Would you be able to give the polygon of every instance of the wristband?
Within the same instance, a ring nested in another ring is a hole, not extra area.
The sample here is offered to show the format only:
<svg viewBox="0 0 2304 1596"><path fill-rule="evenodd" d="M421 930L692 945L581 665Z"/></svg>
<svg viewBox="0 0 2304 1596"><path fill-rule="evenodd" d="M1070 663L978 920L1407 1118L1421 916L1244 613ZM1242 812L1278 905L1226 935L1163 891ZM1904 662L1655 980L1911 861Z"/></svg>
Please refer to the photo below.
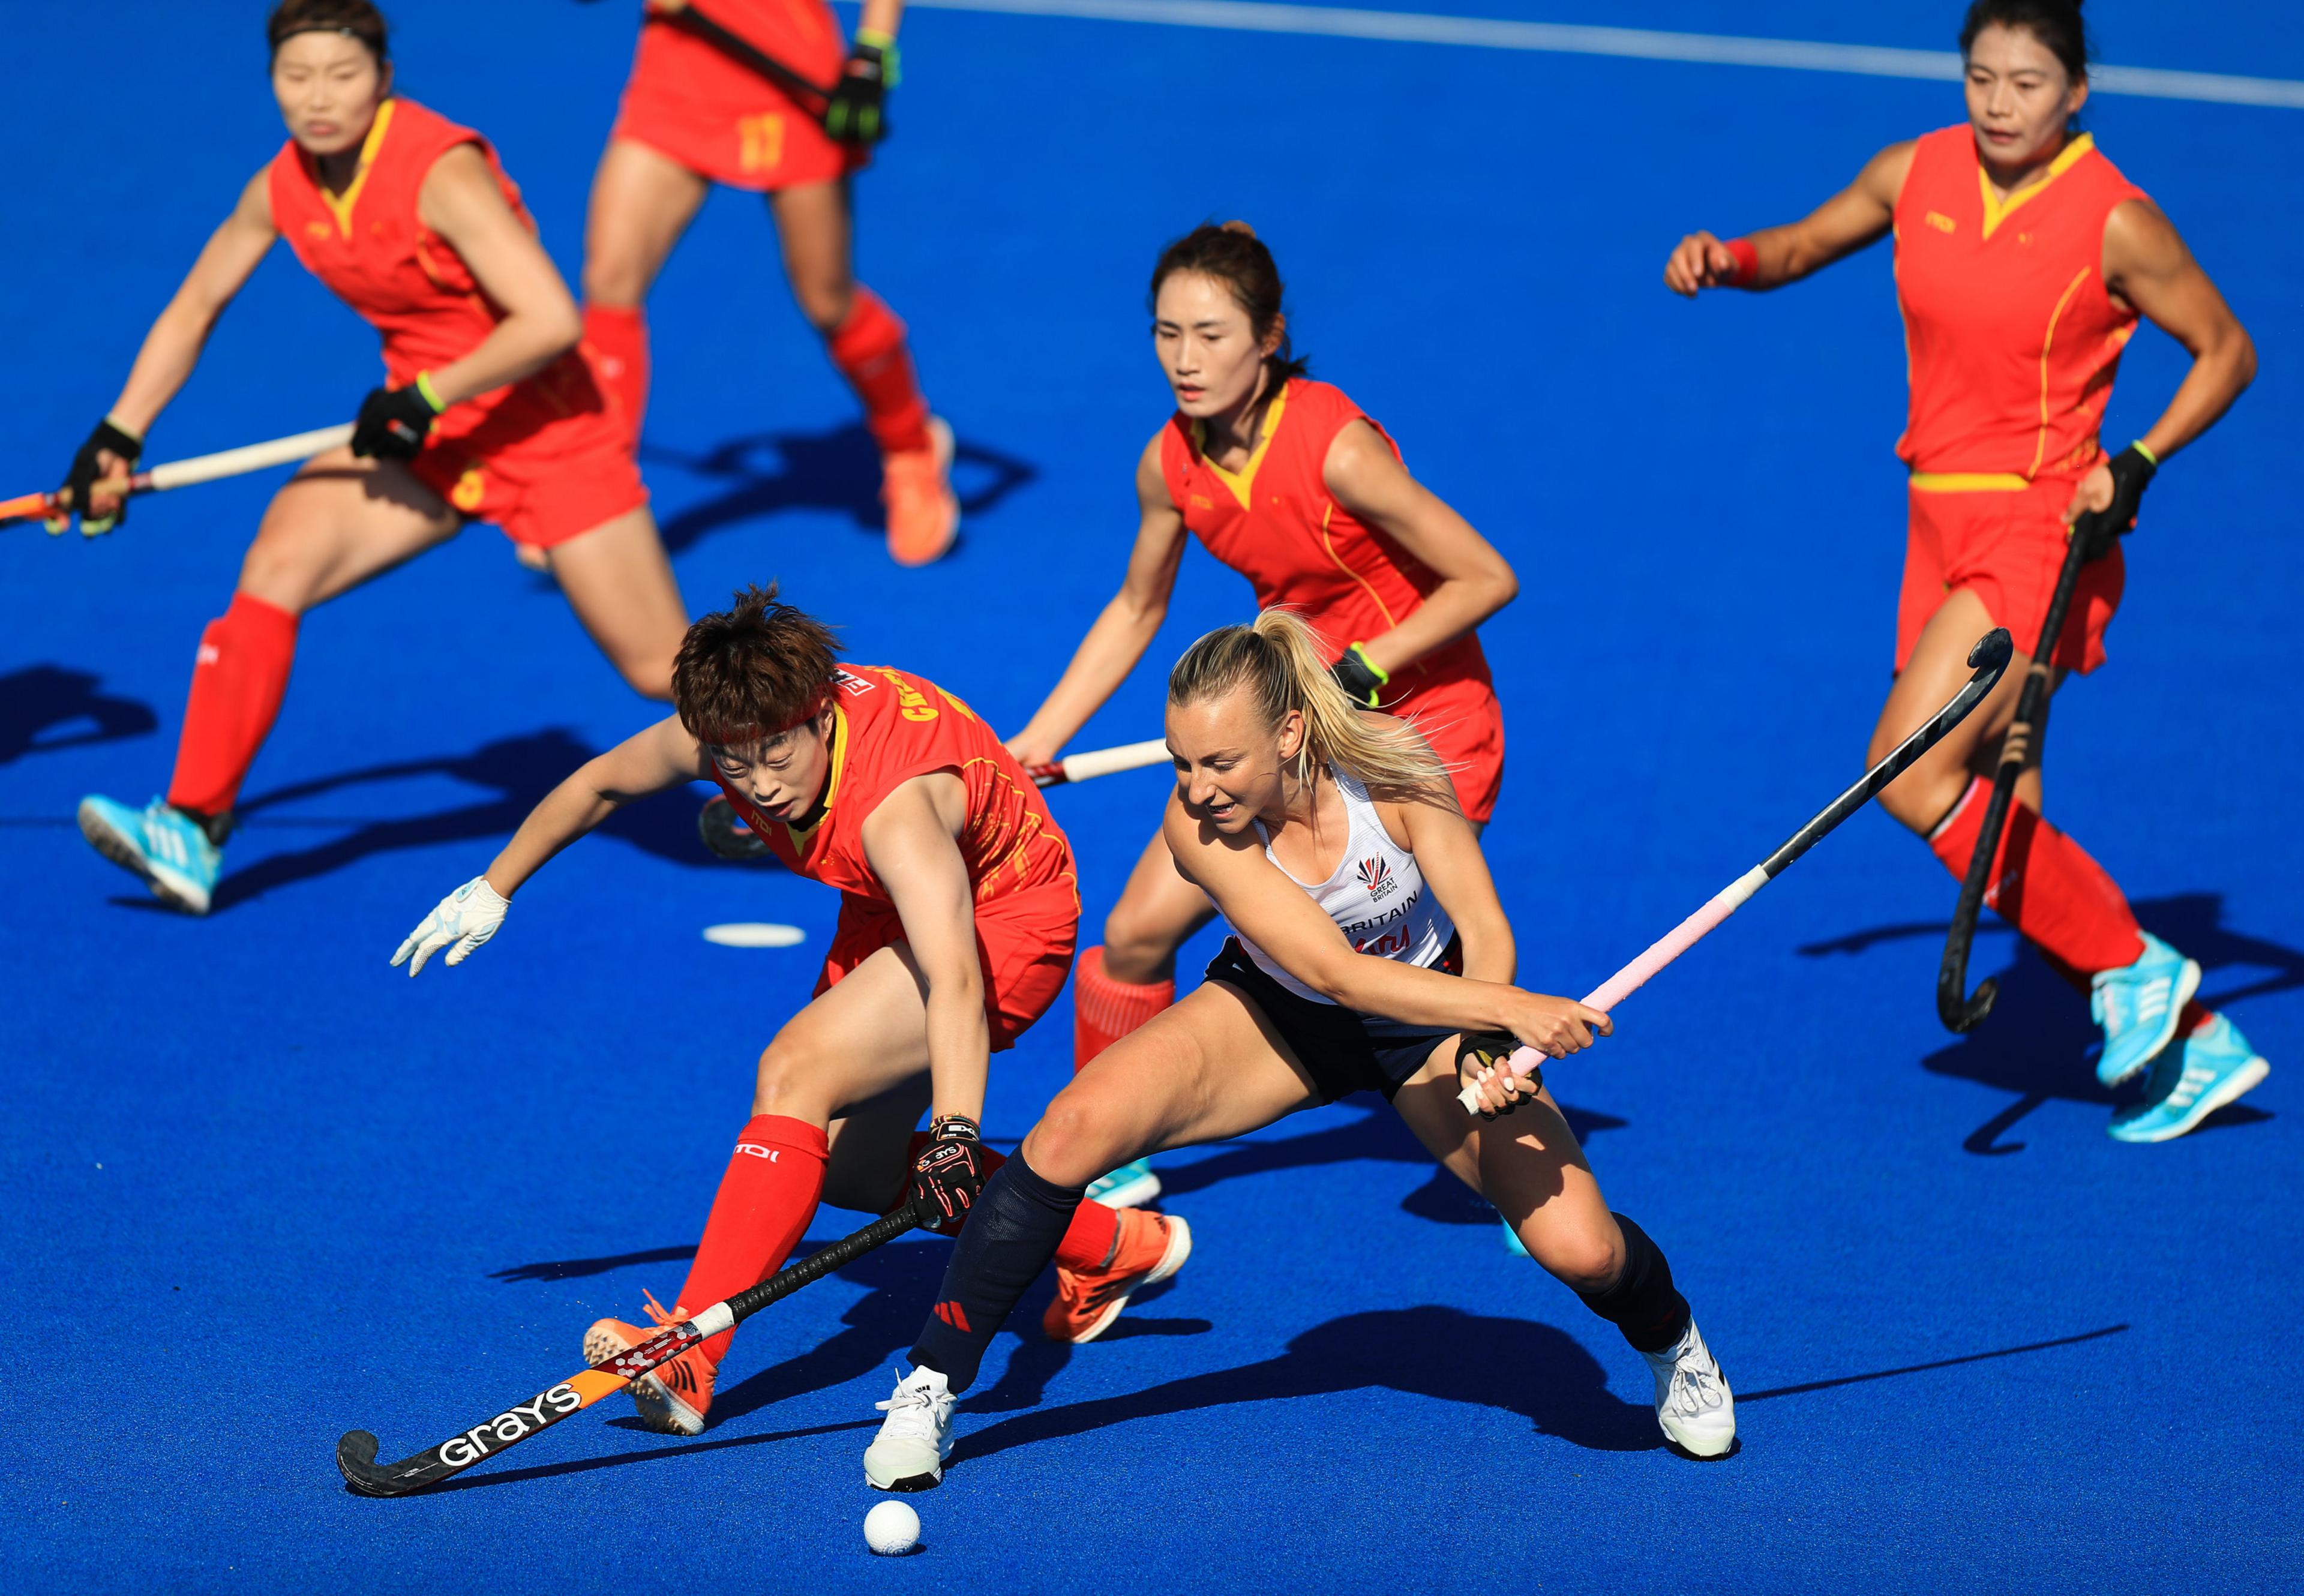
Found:
<svg viewBox="0 0 2304 1596"><path fill-rule="evenodd" d="M1357 641L1351 643L1332 668L1332 675L1356 706L1377 709L1379 690L1389 683L1389 675L1369 658L1362 643Z"/></svg>
<svg viewBox="0 0 2304 1596"><path fill-rule="evenodd" d="M411 385L433 410L436 415L444 412L448 406L441 397L433 385L428 370L419 371Z"/></svg>
<svg viewBox="0 0 2304 1596"><path fill-rule="evenodd" d="M2157 456L2140 438L2130 443L2130 448L2140 456L2156 471L2162 463Z"/></svg>
<svg viewBox="0 0 2304 1596"><path fill-rule="evenodd" d="M1724 285L1732 286L1748 286L1757 276L1758 267L1757 250L1749 238L1739 237L1725 242L1724 246L1735 259L1735 270Z"/></svg>

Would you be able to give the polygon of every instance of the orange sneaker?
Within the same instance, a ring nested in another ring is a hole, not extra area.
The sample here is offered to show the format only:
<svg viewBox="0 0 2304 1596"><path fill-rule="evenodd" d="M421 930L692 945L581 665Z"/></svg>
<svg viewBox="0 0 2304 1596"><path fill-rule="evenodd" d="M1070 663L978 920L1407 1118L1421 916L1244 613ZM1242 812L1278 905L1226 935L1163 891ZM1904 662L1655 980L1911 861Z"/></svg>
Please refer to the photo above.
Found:
<svg viewBox="0 0 2304 1596"><path fill-rule="evenodd" d="M951 548L959 528L959 505L948 479L955 448L952 429L942 418L931 416L927 425L932 445L929 450L885 454L882 497L885 508L889 554L900 565L919 566L935 562Z"/></svg>
<svg viewBox="0 0 2304 1596"><path fill-rule="evenodd" d="M703 1432L713 1395L716 1369L698 1351L690 1351L631 1381L627 1388L635 1400L639 1419L645 1428L661 1433L694 1436ZM652 1338L662 1328L679 1322L648 1296L646 1308L655 1325L647 1329L608 1317L596 1321L585 1333L582 1350L588 1364L596 1365Z"/></svg>
<svg viewBox="0 0 2304 1596"><path fill-rule="evenodd" d="M1076 1271L1059 1264L1056 1269L1058 1288L1043 1318L1044 1331L1050 1339L1078 1344L1096 1339L1118 1318L1134 1291L1173 1277L1182 1266L1191 1252L1191 1235L1185 1219L1144 1209L1120 1210L1118 1235L1111 1265L1100 1269Z"/></svg>

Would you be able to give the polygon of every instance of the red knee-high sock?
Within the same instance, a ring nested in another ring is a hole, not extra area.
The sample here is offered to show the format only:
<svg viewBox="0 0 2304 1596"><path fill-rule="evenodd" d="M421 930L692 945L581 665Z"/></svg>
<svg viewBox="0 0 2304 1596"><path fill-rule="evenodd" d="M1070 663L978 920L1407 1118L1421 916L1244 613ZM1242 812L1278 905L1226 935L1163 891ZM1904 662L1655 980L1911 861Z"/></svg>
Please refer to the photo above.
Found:
<svg viewBox="0 0 2304 1596"><path fill-rule="evenodd" d="M2057 961L2085 975L2132 964L2142 953L2141 931L2122 894L2102 868L2074 841L2020 802L2011 804L1985 901L2028 938ZM1988 804L1992 782L1979 776L1928 839L1932 850L1957 879L1965 876Z"/></svg>
<svg viewBox="0 0 2304 1596"><path fill-rule="evenodd" d="M637 443L647 403L650 374L648 336L644 310L639 307L622 307L587 303L584 311L584 338L595 358L596 366L625 423L629 442Z"/></svg>
<svg viewBox="0 0 2304 1596"><path fill-rule="evenodd" d="M674 1314L683 1319L761 1281L783 1265L800 1239L821 1197L829 1148L825 1131L806 1122L783 1116L763 1115L750 1118L739 1139L715 1199L693 1264L681 1291ZM699 1350L716 1368L733 1337L733 1329L704 1341Z"/></svg>
<svg viewBox="0 0 2304 1596"><path fill-rule="evenodd" d="M208 817L231 810L249 768L275 720L292 665L300 617L248 593L236 593L225 615L211 622L202 632L168 796L170 803Z"/></svg>
<svg viewBox="0 0 2304 1596"><path fill-rule="evenodd" d="M907 344L905 324L868 288L856 285L848 316L830 335L827 345L831 359L855 389L866 410L868 425L884 453L911 453L931 447L927 428L928 409L916 379Z"/></svg>
<svg viewBox="0 0 2304 1596"><path fill-rule="evenodd" d="M1140 1026L1175 1001L1174 980L1148 984L1120 982L1105 972L1103 947L1088 948L1077 964L1074 979L1076 1073L1111 1045Z"/></svg>

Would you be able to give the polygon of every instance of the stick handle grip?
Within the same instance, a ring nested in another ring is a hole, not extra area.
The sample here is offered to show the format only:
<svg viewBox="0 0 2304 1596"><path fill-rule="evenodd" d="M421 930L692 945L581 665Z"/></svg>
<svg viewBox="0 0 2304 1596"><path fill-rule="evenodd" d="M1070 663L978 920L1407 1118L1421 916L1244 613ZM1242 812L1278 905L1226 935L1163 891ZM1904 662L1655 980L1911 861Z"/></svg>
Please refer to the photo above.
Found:
<svg viewBox="0 0 2304 1596"><path fill-rule="evenodd" d="M1038 785L1046 787L1167 762L1170 757L1165 740L1148 740L1143 742L1072 755L1052 763L1030 767L1029 772Z"/></svg>

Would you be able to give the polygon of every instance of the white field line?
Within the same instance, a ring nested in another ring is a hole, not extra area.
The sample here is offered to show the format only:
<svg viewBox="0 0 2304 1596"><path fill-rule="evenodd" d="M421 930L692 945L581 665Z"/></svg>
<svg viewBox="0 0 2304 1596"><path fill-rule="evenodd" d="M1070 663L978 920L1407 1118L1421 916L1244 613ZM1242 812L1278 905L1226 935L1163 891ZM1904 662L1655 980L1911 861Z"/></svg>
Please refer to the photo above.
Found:
<svg viewBox="0 0 2304 1596"><path fill-rule="evenodd" d="M917 7L1139 22L1214 29L1849 73L1860 75L1958 81L1962 71L1957 53L1621 28L1546 23L1240 0L909 0ZM2117 65L2099 65L2090 74L2097 92L2214 103L2304 109L2304 81Z"/></svg>

